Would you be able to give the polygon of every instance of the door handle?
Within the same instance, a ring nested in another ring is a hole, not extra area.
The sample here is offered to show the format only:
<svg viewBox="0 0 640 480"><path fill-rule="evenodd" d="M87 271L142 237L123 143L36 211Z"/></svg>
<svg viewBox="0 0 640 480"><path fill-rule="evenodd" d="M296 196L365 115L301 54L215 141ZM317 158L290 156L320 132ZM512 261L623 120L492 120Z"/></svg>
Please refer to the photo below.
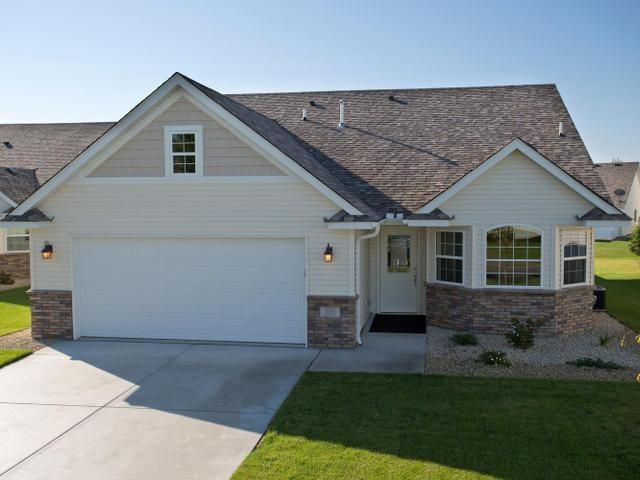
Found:
<svg viewBox="0 0 640 480"><path fill-rule="evenodd" d="M413 277L414 282L414 286L417 286L417 272L414 272Z"/></svg>

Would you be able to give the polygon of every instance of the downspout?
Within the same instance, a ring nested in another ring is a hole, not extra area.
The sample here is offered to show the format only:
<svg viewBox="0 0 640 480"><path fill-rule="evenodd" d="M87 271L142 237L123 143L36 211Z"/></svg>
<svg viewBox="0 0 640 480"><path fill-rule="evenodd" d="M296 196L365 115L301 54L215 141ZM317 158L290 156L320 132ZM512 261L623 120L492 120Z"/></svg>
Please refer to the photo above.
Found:
<svg viewBox="0 0 640 480"><path fill-rule="evenodd" d="M361 246L363 241L376 237L380 231L380 223L377 223L373 231L358 238L356 244L356 269L355 267L356 276L355 280L356 284L356 291L358 295L356 306L356 341L359 346L362 343L361 338L362 321L361 316L361 302L363 301L362 297L359 293L361 272L360 266Z"/></svg>

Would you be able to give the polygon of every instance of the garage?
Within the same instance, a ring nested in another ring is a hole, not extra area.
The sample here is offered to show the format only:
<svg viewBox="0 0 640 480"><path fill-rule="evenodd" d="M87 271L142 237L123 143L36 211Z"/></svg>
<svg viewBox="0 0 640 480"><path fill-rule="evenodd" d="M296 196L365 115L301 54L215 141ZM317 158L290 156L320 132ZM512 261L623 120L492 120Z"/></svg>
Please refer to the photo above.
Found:
<svg viewBox="0 0 640 480"><path fill-rule="evenodd" d="M73 237L74 289L74 312L76 336L250 342L286 343L305 344L306 335L305 242L300 238L173 238L124 237Z"/></svg>

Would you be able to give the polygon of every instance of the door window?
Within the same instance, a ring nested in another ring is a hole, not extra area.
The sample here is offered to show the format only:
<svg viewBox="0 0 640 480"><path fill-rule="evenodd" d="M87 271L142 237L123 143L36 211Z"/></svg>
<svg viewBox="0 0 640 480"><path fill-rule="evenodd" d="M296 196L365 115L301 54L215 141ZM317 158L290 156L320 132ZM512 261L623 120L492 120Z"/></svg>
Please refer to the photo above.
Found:
<svg viewBox="0 0 640 480"><path fill-rule="evenodd" d="M387 252L388 273L408 272L410 269L410 235L388 235Z"/></svg>

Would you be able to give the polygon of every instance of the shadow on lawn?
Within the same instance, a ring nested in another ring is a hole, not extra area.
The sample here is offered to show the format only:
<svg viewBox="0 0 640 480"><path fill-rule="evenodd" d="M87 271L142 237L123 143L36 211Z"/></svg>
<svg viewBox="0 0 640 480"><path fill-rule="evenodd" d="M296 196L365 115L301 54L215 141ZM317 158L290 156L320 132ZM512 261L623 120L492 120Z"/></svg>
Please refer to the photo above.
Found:
<svg viewBox="0 0 640 480"><path fill-rule="evenodd" d="M607 312L619 321L639 333L640 333L640 294L640 279L608 279L600 276L596 276L596 284L606 287L606 294Z"/></svg>
<svg viewBox="0 0 640 480"><path fill-rule="evenodd" d="M13 304L11 305L29 306L30 302L29 297L26 292L30 287L26 287L17 287L5 290L0 292L0 303Z"/></svg>
<svg viewBox="0 0 640 480"><path fill-rule="evenodd" d="M598 382L419 376L332 374L306 373L272 423L271 430L289 436L336 444L355 449L425 462L421 469L396 459L366 459L361 467L379 462L390 465L389 475L404 479L403 468L407 468L408 478L458 478L456 471L442 475L442 466L490 475L503 479L615 479L627 477L640 469L637 445L640 440L640 388L633 384ZM328 468L321 458L308 461L319 469ZM326 460L341 463L340 454L332 453ZM358 453L345 454L345 461L352 461Z"/></svg>

